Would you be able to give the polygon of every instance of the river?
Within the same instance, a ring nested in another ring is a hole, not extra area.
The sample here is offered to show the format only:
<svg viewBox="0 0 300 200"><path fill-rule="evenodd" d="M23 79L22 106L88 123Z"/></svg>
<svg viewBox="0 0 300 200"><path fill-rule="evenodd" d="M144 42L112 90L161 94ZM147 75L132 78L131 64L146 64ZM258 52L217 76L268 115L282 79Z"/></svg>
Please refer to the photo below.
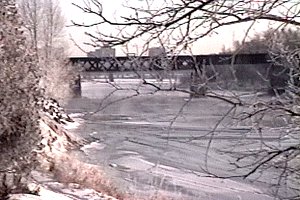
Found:
<svg viewBox="0 0 300 200"><path fill-rule="evenodd" d="M103 167L117 185L125 191L140 196L151 196L158 192L176 199L210 199L215 200L220 199L224 200L239 199L251 200L255 199L266 200L273 199L272 194L275 190L269 186L275 182L274 178L278 172L271 170L259 175L255 174L247 179L243 179L235 176L244 174L254 166L238 169L229 163L234 162L235 157L226 151L242 151L259 147L261 138L247 123L236 123L232 118L231 105L217 99L207 98L190 99L188 94L177 92L156 92L150 87L144 87L138 84L138 80L126 79L115 80L118 84L118 90L113 86L100 80L87 81L82 83L82 97L72 99L66 108L69 113L79 121L81 125L74 131L90 141L88 145L82 148L86 161ZM280 143L282 138L277 131L280 127L266 125L265 129L269 134L263 139L271 144ZM254 97L248 92L239 92L246 99ZM286 140L286 145L296 141ZM214 175L231 178L218 178Z"/></svg>

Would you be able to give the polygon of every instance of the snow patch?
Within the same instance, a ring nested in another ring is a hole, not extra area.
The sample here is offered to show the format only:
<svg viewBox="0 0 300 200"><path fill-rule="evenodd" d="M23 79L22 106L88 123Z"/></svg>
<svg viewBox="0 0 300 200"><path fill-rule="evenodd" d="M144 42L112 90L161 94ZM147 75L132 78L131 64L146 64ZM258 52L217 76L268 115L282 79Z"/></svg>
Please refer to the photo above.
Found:
<svg viewBox="0 0 300 200"><path fill-rule="evenodd" d="M66 123L64 126L65 129L70 130L78 128L81 124L80 123L75 121L75 122L70 123Z"/></svg>
<svg viewBox="0 0 300 200"><path fill-rule="evenodd" d="M156 165L151 162L146 161L142 156L126 156L128 157L123 157L116 160L115 161L114 163L125 168L132 170L142 170L146 171L149 170L155 166Z"/></svg>
<svg viewBox="0 0 300 200"><path fill-rule="evenodd" d="M97 150L101 150L105 148L107 146L104 144L96 142L92 142L92 143L82 146L84 147L79 148L86 153L90 152L88 151Z"/></svg>
<svg viewBox="0 0 300 200"><path fill-rule="evenodd" d="M68 115L75 121L73 122L67 122L67 123L63 125L65 129L69 130L76 129L82 124L84 123L84 120L81 118L79 118L85 115L81 113L72 113Z"/></svg>
<svg viewBox="0 0 300 200"><path fill-rule="evenodd" d="M151 125L152 123L144 121L133 121L129 122L123 122L121 123L129 124L142 125Z"/></svg>
<svg viewBox="0 0 300 200"><path fill-rule="evenodd" d="M261 197L262 194L265 199L272 199L266 195L259 189L248 184L235 181L234 180L218 178L207 176L207 174L185 171L169 166L157 164L147 161L141 156L128 156L115 160L116 166L126 168L131 171L146 171L151 174L155 176L161 177L168 180L168 182L176 186L180 186L184 188L190 188L196 190L201 190L204 194L221 195L227 194L230 196L239 196L257 195Z"/></svg>
<svg viewBox="0 0 300 200"><path fill-rule="evenodd" d="M75 118L79 118L84 116L84 114L82 113L73 113L69 114L70 117Z"/></svg>

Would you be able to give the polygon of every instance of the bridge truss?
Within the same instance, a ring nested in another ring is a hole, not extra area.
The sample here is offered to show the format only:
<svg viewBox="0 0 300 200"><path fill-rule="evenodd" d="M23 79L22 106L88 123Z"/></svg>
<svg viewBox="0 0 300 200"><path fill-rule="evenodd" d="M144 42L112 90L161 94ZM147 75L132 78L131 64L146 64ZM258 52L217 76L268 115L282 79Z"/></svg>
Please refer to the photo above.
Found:
<svg viewBox="0 0 300 200"><path fill-rule="evenodd" d="M162 56L152 57L146 56L136 57L132 56L122 57L71 57L70 60L74 65L78 65L86 71L113 72L148 70L178 70L197 69L201 69L201 66L206 65L224 65L253 64L265 64L270 63L270 60L268 54L239 54L235 55L229 54L221 54L217 55L201 55L189 56L185 55L175 56Z"/></svg>

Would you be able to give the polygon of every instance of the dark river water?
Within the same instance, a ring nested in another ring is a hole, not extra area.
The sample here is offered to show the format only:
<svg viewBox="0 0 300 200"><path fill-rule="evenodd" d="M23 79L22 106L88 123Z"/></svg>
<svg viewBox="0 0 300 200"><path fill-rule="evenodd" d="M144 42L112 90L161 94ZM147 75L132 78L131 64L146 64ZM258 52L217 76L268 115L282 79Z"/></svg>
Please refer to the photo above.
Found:
<svg viewBox="0 0 300 200"><path fill-rule="evenodd" d="M79 121L81 125L73 131L88 139L90 143L81 149L84 153L86 161L103 167L117 185L124 191L136 194L136 196L150 196L158 192L176 199L210 199L214 200L221 199L252 199L268 200L273 198L274 188L270 186L276 183L277 172L272 170L250 176L249 179L243 179L235 176L247 173L253 166L238 169L229 163L235 162L234 155L226 152L236 152L259 148L261 137L251 127L249 122L235 122L231 116L240 110L233 110L230 105L219 100L210 98L204 98L190 99L188 94L177 92L155 92L150 88L137 86L139 81L120 80L118 91L115 87L97 80L82 83L82 98L72 99L67 108L68 112ZM295 141L282 137L281 127L267 122L264 130L268 133L264 138L265 143L287 145ZM256 98L245 92L238 92L247 99ZM216 176L229 178L216 178ZM138 89L140 94L135 93Z"/></svg>

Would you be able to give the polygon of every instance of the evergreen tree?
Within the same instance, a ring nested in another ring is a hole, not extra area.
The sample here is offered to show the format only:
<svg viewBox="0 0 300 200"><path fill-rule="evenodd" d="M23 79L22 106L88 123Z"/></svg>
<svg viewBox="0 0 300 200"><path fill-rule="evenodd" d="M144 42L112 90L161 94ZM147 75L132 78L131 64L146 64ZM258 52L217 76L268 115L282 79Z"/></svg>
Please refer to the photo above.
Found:
<svg viewBox="0 0 300 200"><path fill-rule="evenodd" d="M40 142L40 133L38 125L39 115L35 104L36 100L40 98L42 93L39 88L39 70L37 66L37 58L26 46L25 38L23 35L22 25L19 19L14 0L1 0L0 3L0 90L0 171L0 197L5 195L10 192L19 191L21 187L21 178L26 177L35 165L35 161L34 150Z"/></svg>

